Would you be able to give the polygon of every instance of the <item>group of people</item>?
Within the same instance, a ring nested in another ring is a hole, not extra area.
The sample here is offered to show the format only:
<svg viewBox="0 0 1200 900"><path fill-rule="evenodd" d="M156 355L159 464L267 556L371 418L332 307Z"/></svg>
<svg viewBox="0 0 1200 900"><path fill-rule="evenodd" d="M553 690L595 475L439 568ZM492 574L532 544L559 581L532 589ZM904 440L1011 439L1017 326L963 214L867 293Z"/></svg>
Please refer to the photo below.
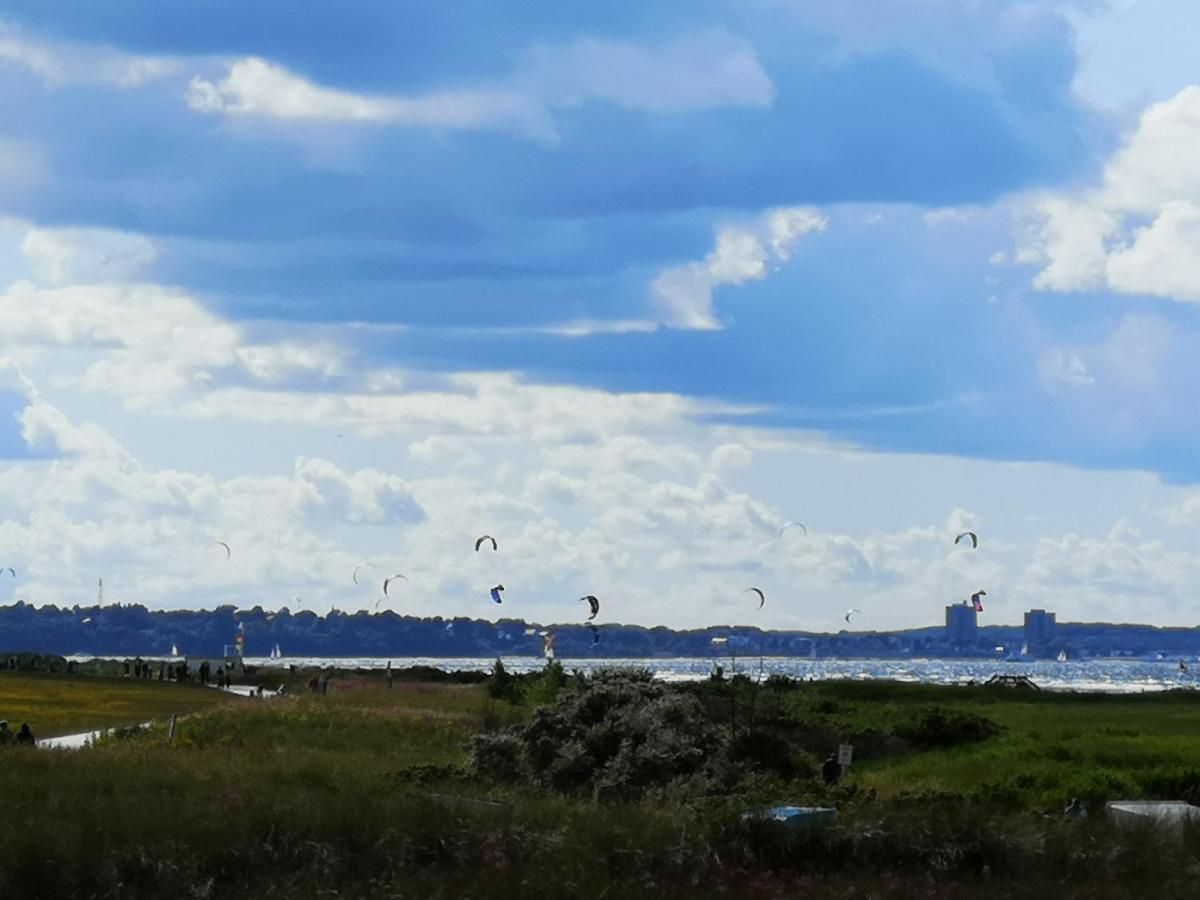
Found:
<svg viewBox="0 0 1200 900"><path fill-rule="evenodd" d="M159 661L157 668L157 680L182 682L190 680L190 673L186 661L173 662ZM148 680L153 680L154 676L151 663L139 657L132 660L123 660L124 676Z"/></svg>
<svg viewBox="0 0 1200 900"><path fill-rule="evenodd" d="M310 693L326 695L331 677L328 673L322 672L319 676L315 674L309 679L308 686Z"/></svg>
<svg viewBox="0 0 1200 900"><path fill-rule="evenodd" d="M18 732L15 733L10 730L7 720L0 720L0 746L15 745L21 745L34 746L36 742L28 723L22 723Z"/></svg>

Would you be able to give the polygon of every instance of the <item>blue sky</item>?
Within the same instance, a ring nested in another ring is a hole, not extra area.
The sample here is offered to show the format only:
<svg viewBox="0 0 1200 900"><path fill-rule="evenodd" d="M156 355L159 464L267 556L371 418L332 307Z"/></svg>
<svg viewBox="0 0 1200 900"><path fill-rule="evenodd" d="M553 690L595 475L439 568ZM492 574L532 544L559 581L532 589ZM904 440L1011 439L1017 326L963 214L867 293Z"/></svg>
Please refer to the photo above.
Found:
<svg viewBox="0 0 1200 900"><path fill-rule="evenodd" d="M1190 620L1193 541L1179 529L1200 513L1193 388L1200 380L1200 170L1194 166L1200 77L1184 37L1197 13L1178 0L1091 2L704 2L681 6L524 4L519 15L494 4L125 3L102 12L90 3L16 2L0 15L0 354L4 361L0 446L21 503L5 523L28 578L12 591L36 602L66 602L100 569L125 599L165 606L311 595L315 604L370 605L374 597L346 596L341 569L366 552L429 568L413 610L487 614L453 547L481 520L501 522L515 537L514 573L529 585L520 613L552 619L572 593L629 592L613 618L683 625L722 619L747 576L819 601L782 603L768 624L831 628L840 607L876 603L867 627L922 624L984 576L1005 615L1078 586L1080 607L1066 616ZM942 533L979 520L1003 534L996 558L943 557ZM196 566L188 549L222 528L239 534L245 568ZM812 517L814 540L799 548L768 540L783 520ZM331 559L316 582L293 577L294 552ZM50 535L65 527L76 537L52 573ZM269 540L253 519L265 503L282 523ZM926 481L928 471L963 466L951 490ZM1052 545L1084 558L1052 566ZM687 566L700 553L710 574L698 579ZM1043 485L1051 471L1077 493ZM175 548L159 567L152 547Z"/></svg>

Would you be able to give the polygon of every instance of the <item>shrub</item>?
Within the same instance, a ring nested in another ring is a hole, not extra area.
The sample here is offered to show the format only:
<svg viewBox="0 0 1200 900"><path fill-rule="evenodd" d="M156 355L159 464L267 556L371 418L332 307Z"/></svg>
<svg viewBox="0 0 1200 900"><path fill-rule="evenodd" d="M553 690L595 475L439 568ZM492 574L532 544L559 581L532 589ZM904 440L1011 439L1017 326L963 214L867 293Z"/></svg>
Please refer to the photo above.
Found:
<svg viewBox="0 0 1200 900"><path fill-rule="evenodd" d="M507 671L501 660L497 658L493 667L492 673L487 683L487 693L494 699L501 699L515 702L519 693L519 681Z"/></svg>
<svg viewBox="0 0 1200 900"><path fill-rule="evenodd" d="M963 744L980 742L1000 733L1001 727L985 717L959 710L940 706L922 708L911 721L895 728L893 733L920 748L947 748Z"/></svg>
<svg viewBox="0 0 1200 900"><path fill-rule="evenodd" d="M477 734L472 737L468 745L468 767L480 776L503 782L517 782L525 775L524 758L524 746L519 736L509 731L495 731Z"/></svg>
<svg viewBox="0 0 1200 900"><path fill-rule="evenodd" d="M553 705L537 710L530 723L472 741L471 765L480 775L512 775L526 768L542 785L563 793L590 793L601 799L636 799L650 787L662 786L697 775L711 762L719 745L718 734L693 696L667 690L645 671L602 670L566 684ZM543 677L549 682L566 676L551 674L549 666Z"/></svg>
<svg viewBox="0 0 1200 900"><path fill-rule="evenodd" d="M730 750L731 758L736 762L750 765L762 771L773 772L784 777L793 777L798 773L796 756L790 744L776 731L760 727L748 729L739 733L733 741Z"/></svg>

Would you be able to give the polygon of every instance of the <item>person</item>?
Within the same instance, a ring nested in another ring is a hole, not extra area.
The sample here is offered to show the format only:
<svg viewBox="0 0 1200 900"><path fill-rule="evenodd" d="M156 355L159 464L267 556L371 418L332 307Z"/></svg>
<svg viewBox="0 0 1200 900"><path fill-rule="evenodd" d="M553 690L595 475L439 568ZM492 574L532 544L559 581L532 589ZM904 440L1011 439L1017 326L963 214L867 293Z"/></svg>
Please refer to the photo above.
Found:
<svg viewBox="0 0 1200 900"><path fill-rule="evenodd" d="M0 746L4 746L10 743L14 737L14 736L9 727L7 720L0 720Z"/></svg>
<svg viewBox="0 0 1200 900"><path fill-rule="evenodd" d="M206 685L209 683L211 675L211 666L208 660L204 660L200 665L199 670L200 683Z"/></svg>
<svg viewBox="0 0 1200 900"><path fill-rule="evenodd" d="M320 693L323 695L327 694L330 677L327 673L323 673L320 678Z"/></svg>
<svg viewBox="0 0 1200 900"><path fill-rule="evenodd" d="M308 686L311 693L316 694L319 690L319 681L318 676L315 674L309 678Z"/></svg>
<svg viewBox="0 0 1200 900"><path fill-rule="evenodd" d="M394 672L393 672L390 659L387 664L386 673L387 686L389 689L393 687L394 677Z"/></svg>
<svg viewBox="0 0 1200 900"><path fill-rule="evenodd" d="M165 679L165 675L166 665L165 661L160 661L158 669L158 681L163 682Z"/></svg>
<svg viewBox="0 0 1200 900"><path fill-rule="evenodd" d="M837 760L836 754L831 753L822 765L821 770L822 779L826 785L833 785L837 784L841 776L841 768Z"/></svg>
<svg viewBox="0 0 1200 900"><path fill-rule="evenodd" d="M1070 802L1064 811L1065 815L1069 818L1077 820L1087 818L1087 811L1085 807L1078 797L1074 797Z"/></svg>
<svg viewBox="0 0 1200 900"><path fill-rule="evenodd" d="M22 745L35 746L35 740L28 723L22 723L19 731L16 736L16 740L17 744Z"/></svg>

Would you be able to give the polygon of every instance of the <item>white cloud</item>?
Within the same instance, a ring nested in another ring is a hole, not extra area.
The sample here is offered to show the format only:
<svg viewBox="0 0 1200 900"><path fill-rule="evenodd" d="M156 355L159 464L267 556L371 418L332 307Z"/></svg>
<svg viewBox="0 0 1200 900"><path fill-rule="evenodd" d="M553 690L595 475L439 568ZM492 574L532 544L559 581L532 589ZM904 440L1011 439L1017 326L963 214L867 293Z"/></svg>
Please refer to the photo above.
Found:
<svg viewBox="0 0 1200 900"><path fill-rule="evenodd" d="M0 61L20 66L38 75L48 86L53 87L76 83L103 83L125 88L137 87L149 81L170 75L180 70L181 64L177 58L126 54L109 48L78 43L54 43L38 41L0 22Z"/></svg>
<svg viewBox="0 0 1200 900"><path fill-rule="evenodd" d="M1148 294L1185 302L1200 302L1200 87L1190 87L1144 111L1138 126L1106 167L1102 185L1077 195L1052 195L1034 199L1017 261L1041 267L1033 282L1038 289L1060 291L1107 289L1126 294Z"/></svg>
<svg viewBox="0 0 1200 900"><path fill-rule="evenodd" d="M568 44L534 48L513 76L487 88L441 90L418 95L368 94L322 86L265 58L249 57L233 60L223 78L192 77L187 93L188 106L200 113L285 120L510 132L552 143L559 139L552 111L599 101L653 114L682 113L724 106L767 107L773 101L774 87L747 42L719 32L684 37L657 47L586 38Z"/></svg>
<svg viewBox="0 0 1200 900"><path fill-rule="evenodd" d="M40 276L53 285L75 281L123 281L141 274L156 258L157 252L154 243L142 235L106 229L69 227L65 228L33 228L28 231L21 245L22 252L33 262Z"/></svg>
<svg viewBox="0 0 1200 900"><path fill-rule="evenodd" d="M187 95L188 105L197 112L291 120L369 123L452 129L513 131L551 142L557 137L548 113L537 102L519 93L508 91L446 91L411 97L363 95L319 86L277 65L254 56L233 62L227 75L217 83L198 76L192 78Z"/></svg>
<svg viewBox="0 0 1200 900"><path fill-rule="evenodd" d="M715 247L705 260L666 269L653 280L650 287L660 309L664 323L677 329L714 330L721 327L714 310L713 290L720 285L736 285L766 277L770 260L786 261L795 242L803 235L824 230L828 222L819 211L808 207L771 209L757 220L744 225L723 227L717 233Z"/></svg>

